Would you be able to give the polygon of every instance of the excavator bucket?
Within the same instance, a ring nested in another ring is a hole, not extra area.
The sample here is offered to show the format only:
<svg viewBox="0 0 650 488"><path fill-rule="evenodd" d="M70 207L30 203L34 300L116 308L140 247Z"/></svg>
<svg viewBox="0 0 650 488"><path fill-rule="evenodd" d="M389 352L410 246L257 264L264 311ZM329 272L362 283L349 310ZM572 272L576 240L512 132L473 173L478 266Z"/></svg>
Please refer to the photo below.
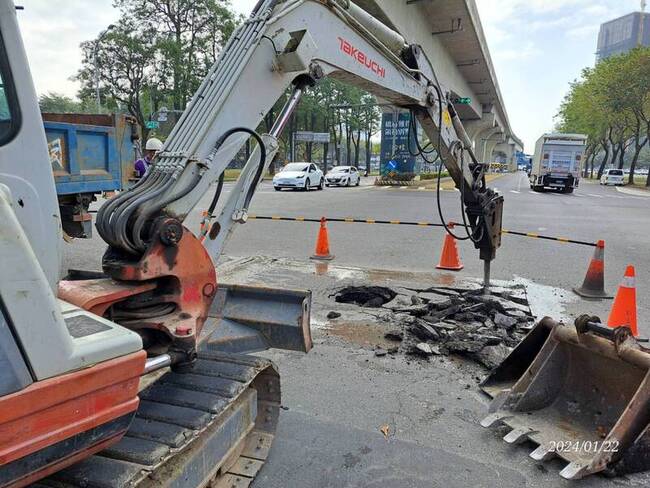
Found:
<svg viewBox="0 0 650 488"><path fill-rule="evenodd" d="M534 327L511 353L506 358L500 365L496 367L480 385L480 387L486 394L492 398L496 397L500 392L510 389L523 375L539 352L548 338L552 330L554 322L551 318L545 317Z"/></svg>
<svg viewBox="0 0 650 488"><path fill-rule="evenodd" d="M490 406L489 414L481 423L485 428L500 423L512 429L503 439L508 443L515 444L530 440L539 446L529 455L536 460L545 461L557 456L569 463L559 474L566 479L579 479L591 474L606 471L622 474L650 469L650 438L646 431L650 420L650 350L639 345L627 327L612 329L601 326L597 317L582 316L576 320L575 327L546 320L546 326L550 326L548 337L521 377L510 387L499 392Z"/></svg>

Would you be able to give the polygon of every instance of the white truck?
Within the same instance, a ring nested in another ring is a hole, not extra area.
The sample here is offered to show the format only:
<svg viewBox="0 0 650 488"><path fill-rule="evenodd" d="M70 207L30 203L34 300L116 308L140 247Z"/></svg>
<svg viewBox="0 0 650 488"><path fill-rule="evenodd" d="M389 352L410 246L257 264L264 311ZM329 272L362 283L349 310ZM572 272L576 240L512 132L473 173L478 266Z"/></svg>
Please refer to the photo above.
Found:
<svg viewBox="0 0 650 488"><path fill-rule="evenodd" d="M536 144L532 167L530 174L530 188L535 191L542 191L547 188L559 190L565 193L572 193L578 187L583 157L586 147L587 135L578 134L549 133L539 138Z"/></svg>

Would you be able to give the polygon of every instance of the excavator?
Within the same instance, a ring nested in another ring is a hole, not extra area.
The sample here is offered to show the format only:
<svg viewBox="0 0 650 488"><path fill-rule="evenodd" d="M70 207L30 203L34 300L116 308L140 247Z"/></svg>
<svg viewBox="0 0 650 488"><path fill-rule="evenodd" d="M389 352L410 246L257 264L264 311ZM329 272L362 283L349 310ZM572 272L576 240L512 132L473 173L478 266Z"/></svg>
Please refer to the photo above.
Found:
<svg viewBox="0 0 650 488"><path fill-rule="evenodd" d="M305 91L327 76L356 85L397 106L411 110L439 151L464 196L471 235L487 264L493 260L500 241L502 198L484 185L483 166L477 162L447 89L438 82L435 71L421 49L348 0L259 0L250 17L233 34L164 145L153 168L138 184L105 202L97 212L95 227L107 244L100 273L77 271L60 280L61 223L44 131L12 0L0 0L0 96L0 253L3 269L0 279L0 486L200 487L249 486L266 459L278 420L281 400L279 374L272 362L247 354L273 347L307 352L311 348L309 292L218 284L214 265L235 228L246 222L249 205L263 174L279 149L278 139ZM257 144L227 199L222 196L224 170L249 137ZM205 235L196 236L182 223L208 191L214 191ZM268 135L255 132L265 115L286 92L289 96Z"/></svg>
<svg viewBox="0 0 650 488"><path fill-rule="evenodd" d="M262 176L278 151L280 136L304 93L327 76L355 85L396 106L409 110L439 155L461 193L465 238L472 240L485 264L485 294L490 292L490 265L500 244L503 197L485 185L485 166L477 160L447 88L440 83L434 65L420 48L349 0L259 0L248 19L233 33L164 145L154 166L138 184L106 201L97 212L95 226L107 245L100 273L75 271L60 279L61 222L42 122L12 0L0 0L0 289L0 486L5 487L245 487L250 485L268 457L281 406L279 372L271 362L251 353L276 348L308 352L312 346L309 324L310 292L217 283L215 264L236 227L247 222L248 209ZM222 193L225 169L249 137L257 143L227 199ZM204 235L194 235L183 223L204 194L214 191ZM287 100L267 135L256 131L266 113L288 92ZM427 152L415 138L420 154Z"/></svg>

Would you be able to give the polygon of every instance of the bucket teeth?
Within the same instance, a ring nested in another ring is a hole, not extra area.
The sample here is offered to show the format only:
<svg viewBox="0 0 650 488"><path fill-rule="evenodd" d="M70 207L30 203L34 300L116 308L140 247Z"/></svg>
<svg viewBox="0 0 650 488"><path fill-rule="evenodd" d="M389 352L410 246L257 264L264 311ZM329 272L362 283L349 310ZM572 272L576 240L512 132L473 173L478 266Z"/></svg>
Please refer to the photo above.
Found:
<svg viewBox="0 0 650 488"><path fill-rule="evenodd" d="M529 457L535 460L544 462L549 460L555 457L555 451L550 448L546 446L541 445L534 450L534 451L530 453Z"/></svg>
<svg viewBox="0 0 650 488"><path fill-rule="evenodd" d="M537 432L529 428L515 428L510 432L506 435L505 435L503 439L506 443L511 444L519 444L527 440L530 435Z"/></svg>
<svg viewBox="0 0 650 488"><path fill-rule="evenodd" d="M482 427L488 428L509 418L512 418L512 416L501 413L494 413L485 417L480 423Z"/></svg>
<svg viewBox="0 0 650 488"><path fill-rule="evenodd" d="M573 462L569 464L559 473L562 478L569 480L575 480L580 479L584 476L584 472L585 468L583 465Z"/></svg>

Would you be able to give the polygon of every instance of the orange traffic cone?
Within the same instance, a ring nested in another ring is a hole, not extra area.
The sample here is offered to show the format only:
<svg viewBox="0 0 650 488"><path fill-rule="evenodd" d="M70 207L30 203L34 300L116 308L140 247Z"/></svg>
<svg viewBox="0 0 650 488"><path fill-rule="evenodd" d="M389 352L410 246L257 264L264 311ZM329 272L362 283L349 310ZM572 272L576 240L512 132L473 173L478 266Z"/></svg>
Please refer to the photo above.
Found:
<svg viewBox="0 0 650 488"><path fill-rule="evenodd" d="M604 262L605 240L599 240L596 247L594 254L588 269L582 286L578 288L573 288L574 292L585 298L598 299L608 299L613 297L605 292L604 285Z"/></svg>
<svg viewBox="0 0 650 488"><path fill-rule="evenodd" d="M461 261L457 247L456 240L448 233L446 233L439 264L435 267L438 269L457 271L462 270L464 267ZM454 224L449 222L448 226L450 229L454 229Z"/></svg>
<svg viewBox="0 0 650 488"><path fill-rule="evenodd" d="M325 217L322 217L321 219L319 232L316 245L315 254L311 256L311 259L320 260L330 260L334 259L334 255L330 254L327 224Z"/></svg>
<svg viewBox="0 0 650 488"><path fill-rule="evenodd" d="M609 327L614 328L622 326L626 326L630 328L634 336L638 336L637 321L636 291L635 286L635 268L631 265L627 267L622 283L620 285L609 316L607 324Z"/></svg>

